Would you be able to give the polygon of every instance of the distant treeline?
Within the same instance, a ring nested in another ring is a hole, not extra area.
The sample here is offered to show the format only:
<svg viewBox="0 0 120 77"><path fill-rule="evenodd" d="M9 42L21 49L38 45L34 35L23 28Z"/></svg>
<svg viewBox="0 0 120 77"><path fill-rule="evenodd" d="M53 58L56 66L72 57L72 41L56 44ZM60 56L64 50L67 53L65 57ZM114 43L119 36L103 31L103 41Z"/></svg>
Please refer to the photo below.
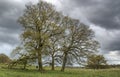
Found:
<svg viewBox="0 0 120 77"><path fill-rule="evenodd" d="M120 64L114 64L110 65L97 65L99 66L95 65L97 66L91 65L85 65L87 66L83 68L87 68L90 69L88 68L95 69L102 69L115 68L120 68Z"/></svg>

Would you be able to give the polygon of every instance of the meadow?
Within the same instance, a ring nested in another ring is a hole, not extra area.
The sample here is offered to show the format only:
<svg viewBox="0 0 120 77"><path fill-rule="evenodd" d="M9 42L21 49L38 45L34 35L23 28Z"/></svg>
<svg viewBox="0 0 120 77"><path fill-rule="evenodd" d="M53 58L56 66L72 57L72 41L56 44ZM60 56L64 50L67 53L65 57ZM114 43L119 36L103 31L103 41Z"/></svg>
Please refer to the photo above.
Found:
<svg viewBox="0 0 120 77"><path fill-rule="evenodd" d="M72 68L66 68L65 72L60 72L58 67L55 71L52 71L48 68L44 68L47 70L45 72L41 73L38 71L34 69L23 70L17 69L6 69L0 68L0 77L120 77L120 69L115 68L117 69L102 69L98 70L88 69Z"/></svg>

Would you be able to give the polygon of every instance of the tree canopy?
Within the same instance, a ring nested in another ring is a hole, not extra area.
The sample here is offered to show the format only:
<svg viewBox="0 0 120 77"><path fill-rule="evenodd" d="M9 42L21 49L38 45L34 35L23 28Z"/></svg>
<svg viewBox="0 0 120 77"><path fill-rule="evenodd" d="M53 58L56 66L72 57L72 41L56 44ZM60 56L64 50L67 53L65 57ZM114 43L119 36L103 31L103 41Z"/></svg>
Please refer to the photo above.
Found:
<svg viewBox="0 0 120 77"><path fill-rule="evenodd" d="M26 8L23 15L19 17L18 21L21 25L23 28L23 33L22 31L21 38L22 42L20 47L16 48L14 53L19 52L19 54L26 55L30 57L31 56L35 57L37 61L36 61L38 64L39 71L43 71L43 66L44 62L46 59L47 58L51 59L51 60L47 62L50 63L52 67L52 70L54 70L54 65L55 63L59 63L62 66L61 71L64 71L66 64L72 64L78 62L76 63L81 64L88 55L93 53L96 52L99 47L99 43L94 39L94 32L87 26L79 21L80 20L74 19L72 18L56 11L53 5L47 3L43 1L39 1L39 3L34 5L32 4L26 5ZM27 59L29 59L28 57Z"/></svg>

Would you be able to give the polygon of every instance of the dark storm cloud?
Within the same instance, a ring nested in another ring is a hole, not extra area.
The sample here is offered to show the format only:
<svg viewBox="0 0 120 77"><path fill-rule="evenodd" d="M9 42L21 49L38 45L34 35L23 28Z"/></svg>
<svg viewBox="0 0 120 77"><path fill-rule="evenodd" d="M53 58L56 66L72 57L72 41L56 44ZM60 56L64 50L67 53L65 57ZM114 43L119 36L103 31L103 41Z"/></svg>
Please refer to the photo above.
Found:
<svg viewBox="0 0 120 77"><path fill-rule="evenodd" d="M112 51L117 50L115 51L120 51L120 36L116 37L118 38L113 39L113 41L111 41L111 42L106 48L107 50Z"/></svg>
<svg viewBox="0 0 120 77"><path fill-rule="evenodd" d="M24 6L22 5L25 5L16 1L6 0L0 0L0 44L5 44L14 45L19 43L18 35L19 35L21 31L21 27L17 22L18 17L22 14Z"/></svg>
<svg viewBox="0 0 120 77"><path fill-rule="evenodd" d="M17 38L13 35L14 36L8 35L0 35L0 41L1 39L0 43L3 44L7 44L16 45L14 44L19 43L19 39Z"/></svg>
<svg viewBox="0 0 120 77"><path fill-rule="evenodd" d="M69 15L74 18L80 19L80 21L81 21L85 24L90 25L92 24L100 28L96 28L95 27L94 32L95 30L97 41L98 39L101 45L101 49L103 52L101 53L107 54L111 51L120 51L120 39L119 41L120 37L119 38L120 34L120 0L60 0L61 4L60 12L61 11L62 11L68 15ZM92 27L91 27L92 29L94 28Z"/></svg>
<svg viewBox="0 0 120 77"><path fill-rule="evenodd" d="M1 16L5 13L3 12L8 12L6 11L10 10L11 6L13 6L9 0L1 0L0 3L0 16Z"/></svg>
<svg viewBox="0 0 120 77"><path fill-rule="evenodd" d="M21 5L17 4L13 1L13 2L10 0L1 0L0 3L0 27L3 28L7 28L9 30L17 30L15 29L19 30L20 26L18 25L16 21L17 21L18 17L20 16L22 12L22 8Z"/></svg>
<svg viewBox="0 0 120 77"><path fill-rule="evenodd" d="M25 4L29 2L30 1L33 3L36 3L37 1L38 0L0 0L0 53L4 53L8 55L9 57L11 50L12 52L12 49L16 47L20 42L19 35L20 35L22 31L22 27L18 23L17 21L19 17L23 14L23 11L25 7Z"/></svg>
<svg viewBox="0 0 120 77"><path fill-rule="evenodd" d="M78 10L76 13L76 14L78 13L82 13L83 16L86 17L87 20L92 23L96 25L98 25L107 29L120 29L120 0L64 0L62 1L61 1L63 5L62 5L63 7L63 11L64 9L66 12L66 9L68 13L74 11L75 9L79 9ZM74 17L76 16L75 14Z"/></svg>
<svg viewBox="0 0 120 77"><path fill-rule="evenodd" d="M120 30L109 30L102 28L98 26L93 25L93 26L90 27L95 31L96 40L97 39L98 40L101 46L102 53L107 54L111 51L120 51Z"/></svg>
<svg viewBox="0 0 120 77"><path fill-rule="evenodd" d="M8 29L8 32L19 32L21 28L21 27L17 22L17 20L10 18L4 18L6 19L3 18L0 22L0 26L1 28L5 28Z"/></svg>

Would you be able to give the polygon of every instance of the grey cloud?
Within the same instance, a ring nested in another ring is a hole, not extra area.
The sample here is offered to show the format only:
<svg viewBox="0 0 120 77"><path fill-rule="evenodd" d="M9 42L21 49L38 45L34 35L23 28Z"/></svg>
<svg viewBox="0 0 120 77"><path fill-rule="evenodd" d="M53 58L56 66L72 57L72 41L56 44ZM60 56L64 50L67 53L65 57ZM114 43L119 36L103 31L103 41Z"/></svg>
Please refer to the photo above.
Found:
<svg viewBox="0 0 120 77"><path fill-rule="evenodd" d="M25 7L25 4L29 2L30 1L34 3L38 2L36 1L38 0L0 0L0 47L1 45L0 49L0 53L4 53L8 55L9 55L13 48L15 48L19 43L20 45L20 41L19 36L20 35L22 31L22 26L21 28L20 24L17 23L17 20L19 17L20 16L23 14L23 11Z"/></svg>
<svg viewBox="0 0 120 77"><path fill-rule="evenodd" d="M13 2L10 0L1 0L0 3L0 27L5 28L9 29L7 30L13 30L18 29L21 27L19 26L18 26L17 22L16 22L18 18L22 13L23 7L20 7L23 5L17 4L13 1Z"/></svg>
<svg viewBox="0 0 120 77"><path fill-rule="evenodd" d="M20 10L24 7L22 6L23 4L15 2L17 1L5 0L1 0L0 3L0 16L4 15L4 13L9 13L13 11L14 12L15 10ZM19 11L19 12L20 12L21 11Z"/></svg>
<svg viewBox="0 0 120 77"><path fill-rule="evenodd" d="M4 12L6 12L6 11L10 10L11 7L12 5L11 2L9 0L2 0L0 1L0 9L1 11L0 11L0 16L5 13ZM10 2L10 3L9 2ZM9 3L9 4L8 3Z"/></svg>
<svg viewBox="0 0 120 77"><path fill-rule="evenodd" d="M96 28L95 27L94 32L95 30L97 41L98 39L101 45L101 49L103 54L107 54L111 51L120 51L120 30L119 32L120 28L120 0L114 0L116 1L112 0L60 0L61 4L60 8L59 10L74 18L80 19L80 21L81 21L85 24L89 25L93 24L94 26L99 27L98 29ZM117 33L115 32L118 31Z"/></svg>
<svg viewBox="0 0 120 77"><path fill-rule="evenodd" d="M107 47L108 50L112 51L117 50L115 51L120 51L120 33L119 36L114 39L113 38L113 42L112 40L111 42ZM119 52L119 54L120 54L120 53Z"/></svg>
<svg viewBox="0 0 120 77"><path fill-rule="evenodd" d="M120 51L120 39L119 41L120 37L120 30L109 30L102 28L98 26L92 25L91 27L95 32L96 39L100 42L101 48L103 54L107 54L111 51Z"/></svg>
<svg viewBox="0 0 120 77"><path fill-rule="evenodd" d="M19 32L21 28L21 27L17 22L17 20L10 18L4 18L6 19L3 18L0 22L0 26L1 28L5 28L8 29L9 33L10 31L13 32L11 31L18 32Z"/></svg>
<svg viewBox="0 0 120 77"><path fill-rule="evenodd" d="M120 0L115 0L117 1L111 0L65 0L67 1L63 0L61 1L62 5L63 8L61 9L64 11L68 10L66 11L68 11L67 13L74 11L76 11L73 9L77 9L75 8L79 9L79 13L83 13L81 14L90 22L96 25L98 25L104 28L109 29L120 29ZM77 17L75 14L74 17ZM76 14L78 13L77 11ZM79 17L81 17L80 15Z"/></svg>
<svg viewBox="0 0 120 77"><path fill-rule="evenodd" d="M22 14L24 8L24 4L16 1L6 0L0 0L0 44L5 44L14 45L18 44L20 40L19 41L18 36L21 32L22 27L21 29L21 27L17 22L18 17Z"/></svg>
<svg viewBox="0 0 120 77"><path fill-rule="evenodd" d="M19 43L19 39L13 36L10 36L6 35L8 36L0 35L0 41L1 39L0 43L3 44L8 44L15 45Z"/></svg>

